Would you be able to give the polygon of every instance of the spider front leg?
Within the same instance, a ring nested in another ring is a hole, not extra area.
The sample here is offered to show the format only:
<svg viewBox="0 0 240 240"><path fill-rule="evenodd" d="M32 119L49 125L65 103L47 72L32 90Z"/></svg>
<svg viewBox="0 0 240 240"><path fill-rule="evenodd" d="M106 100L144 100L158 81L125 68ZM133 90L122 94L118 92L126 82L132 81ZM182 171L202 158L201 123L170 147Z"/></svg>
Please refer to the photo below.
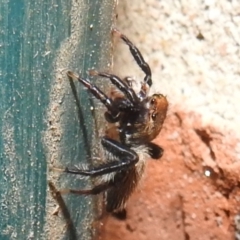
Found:
<svg viewBox="0 0 240 240"><path fill-rule="evenodd" d="M127 44L132 55L135 60L139 66L145 74L144 81L141 87L141 89L138 95L142 98L145 98L147 94L148 88L152 86L152 77L151 70L148 64L149 63L146 63L141 53L137 47L123 34L116 29L113 29L113 33L117 35L119 37ZM148 86L148 87L146 86L147 84Z"/></svg>
<svg viewBox="0 0 240 240"><path fill-rule="evenodd" d="M74 74L73 72L69 71L67 73L68 77L72 79L76 79L86 87L94 96L104 104L108 111L109 119L111 119L111 122L117 122L119 117L119 111L114 105L112 100L97 87L94 85L87 79L82 78Z"/></svg>
<svg viewBox="0 0 240 240"><path fill-rule="evenodd" d="M95 76L99 76L104 77L110 79L110 80L114 86L115 85L120 91L122 91L129 101L133 104L134 104L140 101L139 100L136 94L133 89L129 87L129 85L125 83L125 82L115 75L106 73L104 72L99 72L95 70L90 70L89 73L90 75Z"/></svg>
<svg viewBox="0 0 240 240"><path fill-rule="evenodd" d="M94 85L87 79L82 78L76 75L73 72L69 71L67 73L68 77L72 79L76 79L86 87L90 92L92 94L99 100L104 104L107 109L107 112L105 113L105 117L108 122L113 123L119 121L121 111L125 111L130 109L134 111L135 110L139 110L136 108L136 104L134 104L128 99L121 98L121 99L114 100L114 101L110 98L104 93L96 86ZM133 99L137 98L137 97L134 91L130 91L128 87L128 91L129 97ZM115 85L121 84L121 80L115 76L111 75L115 77L110 80L114 82L116 81ZM106 78L108 74L105 74Z"/></svg>

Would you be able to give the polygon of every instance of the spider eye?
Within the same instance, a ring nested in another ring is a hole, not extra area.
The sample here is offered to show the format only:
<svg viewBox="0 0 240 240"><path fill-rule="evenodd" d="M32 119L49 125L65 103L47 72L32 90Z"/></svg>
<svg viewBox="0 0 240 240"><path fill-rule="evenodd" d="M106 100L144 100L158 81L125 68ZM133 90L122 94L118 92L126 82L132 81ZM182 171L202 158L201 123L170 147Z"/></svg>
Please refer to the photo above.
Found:
<svg viewBox="0 0 240 240"><path fill-rule="evenodd" d="M152 98L150 102L150 103L152 106L155 102L156 101L155 98Z"/></svg>
<svg viewBox="0 0 240 240"><path fill-rule="evenodd" d="M153 113L152 116L152 120L155 121L157 116L157 113Z"/></svg>

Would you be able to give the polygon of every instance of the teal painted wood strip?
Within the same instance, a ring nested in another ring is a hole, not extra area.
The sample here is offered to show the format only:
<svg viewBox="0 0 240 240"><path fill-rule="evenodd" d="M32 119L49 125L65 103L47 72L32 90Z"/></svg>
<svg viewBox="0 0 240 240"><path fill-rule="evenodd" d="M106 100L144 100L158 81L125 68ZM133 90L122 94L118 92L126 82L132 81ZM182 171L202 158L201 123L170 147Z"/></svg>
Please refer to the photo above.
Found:
<svg viewBox="0 0 240 240"><path fill-rule="evenodd" d="M0 5L0 24L1 28L0 41L0 180L0 239L70 239L71 237L64 229L66 222L60 217L52 216L51 210L54 209L56 203L48 192L47 179L56 180L57 187L84 187L84 182L71 176L48 172L48 165L69 166L88 160L87 155L98 152L98 147L92 149L91 145L97 143L95 125L90 108L94 103L87 93L79 85L75 83L77 94L81 108L77 107L70 84L65 74L68 69L80 72L85 76L88 68L107 69L110 63L110 33L115 2L105 0L93 1L74 1L66 0L62 1L50 0L39 1L13 0L7 1L1 0ZM73 196L63 196L73 220L77 239L91 239L95 232L91 224L95 216L93 212L95 200ZM98 129L102 124L98 122Z"/></svg>

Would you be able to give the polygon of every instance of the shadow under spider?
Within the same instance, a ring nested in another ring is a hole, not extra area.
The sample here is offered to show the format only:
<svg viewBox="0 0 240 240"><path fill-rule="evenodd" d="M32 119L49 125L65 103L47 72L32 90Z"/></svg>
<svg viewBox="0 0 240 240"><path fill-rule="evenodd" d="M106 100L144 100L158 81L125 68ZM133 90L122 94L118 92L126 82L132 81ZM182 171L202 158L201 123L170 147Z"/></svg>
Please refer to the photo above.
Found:
<svg viewBox="0 0 240 240"><path fill-rule="evenodd" d="M80 99L79 99L77 91L74 83L72 78L69 77L70 86L74 97L77 108L77 112L79 121L80 128L81 128L83 136L83 142L85 146L85 148L87 152L87 156L91 158L91 147L89 141L90 143L88 136L86 127L85 122L84 116L84 112L80 103Z"/></svg>

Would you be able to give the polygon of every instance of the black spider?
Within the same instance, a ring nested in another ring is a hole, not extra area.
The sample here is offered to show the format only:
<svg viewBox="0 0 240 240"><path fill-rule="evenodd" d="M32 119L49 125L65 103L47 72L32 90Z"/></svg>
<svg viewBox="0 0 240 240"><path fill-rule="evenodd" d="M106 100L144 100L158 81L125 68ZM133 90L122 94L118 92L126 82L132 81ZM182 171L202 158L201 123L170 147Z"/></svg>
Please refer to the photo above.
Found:
<svg viewBox="0 0 240 240"><path fill-rule="evenodd" d="M62 192L67 192L82 195L98 194L105 191L106 193L106 210L109 212L117 212L123 210L127 200L137 185L144 171L145 162L148 158L159 159L163 153L163 149L159 146L151 142L159 133L166 116L168 105L166 97L161 94L147 95L152 84L152 80L150 67L144 60L140 52L127 37L114 28L113 33L122 39L128 46L132 55L139 66L145 74L144 79L138 91L133 86L135 82L130 78L121 79L115 75L104 72L90 71L91 76L92 75L108 78L115 87L119 90L117 94L109 97L87 79L82 78L69 71L68 76L76 79L88 89L90 93L103 103L107 110L105 114L105 119L110 123L111 127L106 131L106 135L101 138L101 144L104 150L106 159L100 165L94 166L88 169L82 168L76 168L74 169L66 168L63 172L97 178L99 183L91 189L85 190L78 190L68 189ZM110 136L112 132L116 133L114 137Z"/></svg>

